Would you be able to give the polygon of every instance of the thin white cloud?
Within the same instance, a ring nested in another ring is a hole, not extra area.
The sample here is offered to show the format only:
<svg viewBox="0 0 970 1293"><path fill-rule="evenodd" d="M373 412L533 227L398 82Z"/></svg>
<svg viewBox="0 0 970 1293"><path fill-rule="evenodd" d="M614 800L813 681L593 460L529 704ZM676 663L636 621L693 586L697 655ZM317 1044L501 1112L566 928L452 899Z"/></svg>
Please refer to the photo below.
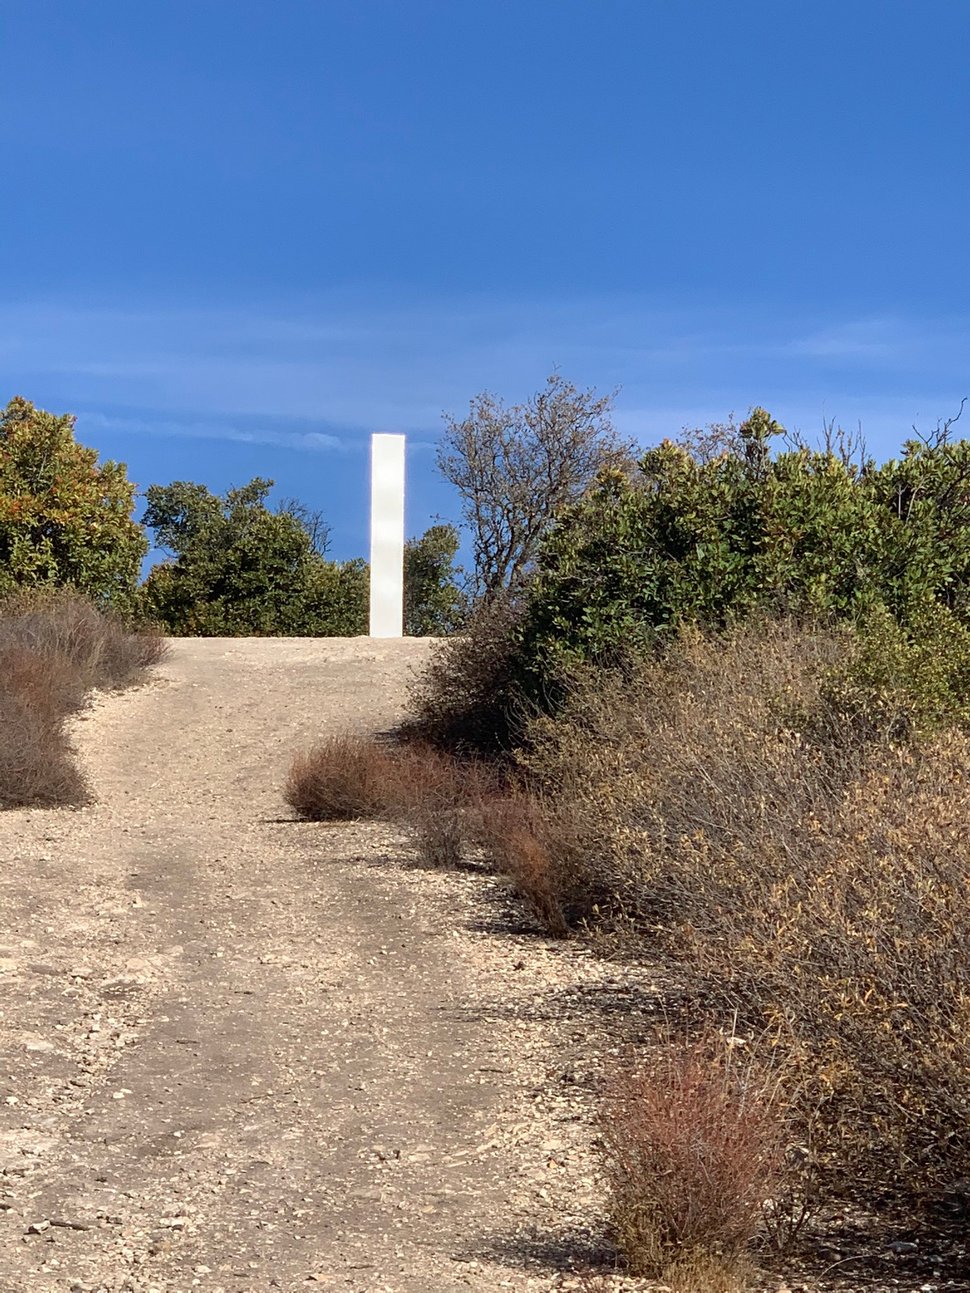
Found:
<svg viewBox="0 0 970 1293"><path fill-rule="evenodd" d="M149 419L107 415L96 412L82 414L79 421L86 425L97 426L108 430L148 436L182 437L265 445L316 452L346 449L348 445L344 439L330 434L313 431L299 432L264 430L252 430L216 423L187 423L163 419Z"/></svg>
<svg viewBox="0 0 970 1293"><path fill-rule="evenodd" d="M910 358L945 339L945 330L941 331L937 326L920 328L896 318L875 317L848 321L815 331L792 341L788 347L789 353L811 359L829 360L830 359L882 363L891 363L903 358ZM966 338L967 330L965 322L958 330L958 335Z"/></svg>
<svg viewBox="0 0 970 1293"><path fill-rule="evenodd" d="M319 301L254 307L103 308L46 302L8 303L0 312L0 359L15 392L54 391L64 407L95 410L132 434L184 436L265 444L314 452L361 446L370 430L405 431L427 447L440 429L442 409L459 414L473 394L487 388L511 399L524 398L555 365L578 384L620 389L616 421L642 444L764 404L789 425L811 430L828 417L900 440L920 417L934 423L970 389L970 317L919 320L875 315L838 319L681 303L677 307L621 296L554 302L493 299L390 301L379 294L347 291ZM131 408L138 423L115 412Z"/></svg>

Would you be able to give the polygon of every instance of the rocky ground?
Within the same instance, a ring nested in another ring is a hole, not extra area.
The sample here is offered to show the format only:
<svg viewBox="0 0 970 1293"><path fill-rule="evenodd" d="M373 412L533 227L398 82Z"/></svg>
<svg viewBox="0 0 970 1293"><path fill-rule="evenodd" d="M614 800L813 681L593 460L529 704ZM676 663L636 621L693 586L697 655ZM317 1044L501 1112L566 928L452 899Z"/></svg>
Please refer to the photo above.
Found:
<svg viewBox="0 0 970 1293"><path fill-rule="evenodd" d="M354 1293L650 1288L610 1269L595 1156L594 1089L599 1068L616 1044L618 1021L655 1012L662 1000L650 970L617 969L577 944L554 944L519 926L490 875L423 871L397 833L371 824L334 827L295 823L280 796L288 755L316 735L343 728L386 730L401 713L407 676L431 648L425 641L257 640L178 642L150 685L96 701L77 724L76 740L97 801L81 811L11 811L0 816L0 1290L4 1293L161 1293L331 1289ZM966 1284L897 1274L866 1283L836 1265L823 1288L966 1288ZM766 1276L765 1289L789 1287Z"/></svg>

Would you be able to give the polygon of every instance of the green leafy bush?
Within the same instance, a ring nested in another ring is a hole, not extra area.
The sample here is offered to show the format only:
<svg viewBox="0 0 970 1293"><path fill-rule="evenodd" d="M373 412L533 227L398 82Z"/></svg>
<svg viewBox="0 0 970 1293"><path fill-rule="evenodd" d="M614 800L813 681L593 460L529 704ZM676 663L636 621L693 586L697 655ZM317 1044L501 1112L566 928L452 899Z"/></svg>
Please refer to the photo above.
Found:
<svg viewBox="0 0 970 1293"><path fill-rule="evenodd" d="M831 444L819 451L799 444L772 456L769 445L782 431L764 410L756 409L719 453L696 454L669 441L643 455L637 474L608 470L579 502L563 511L545 541L504 646L490 642L489 658L502 658L503 681L490 700L468 693L471 724L482 747L518 743L530 705L553 712L565 693L561 675L582 663L614 663L627 654L661 649L684 625L724 628L754 613L795 615L822 623L845 622L877 635L876 652L883 659L891 636L900 664L905 655L909 668L896 671L897 682L919 684L930 724L966 717L967 648L965 632L970 616L970 444L938 436L930 442L908 441L900 458L879 466L868 459L854 461ZM456 649L451 673L438 661L419 700L424 721L434 706L453 715L450 731L462 727L454 700L460 677ZM860 657L860 688L879 682ZM481 631L472 620L470 638Z"/></svg>
<svg viewBox="0 0 970 1293"><path fill-rule="evenodd" d="M0 596L20 588L69 586L99 603L126 610L131 604L148 540L132 518L134 487L127 479L124 465L109 461L99 463L97 452L75 442L73 417L52 415L18 396L0 412Z"/></svg>
<svg viewBox="0 0 970 1293"><path fill-rule="evenodd" d="M769 441L782 430L760 409L740 427L740 449L701 462L680 446L667 442L643 456L637 478L607 473L579 504L563 513L545 545L530 596L526 664L541 671L557 660L597 660L633 643L650 644L689 622L716 627L737 621L754 610L850 620L884 606L899 624L916 627L929 608L944 607L964 622L968 611L966 586L970 568L970 442L906 443L902 457L878 467L872 462L852 463L833 451L796 447L770 457Z"/></svg>
<svg viewBox="0 0 970 1293"><path fill-rule="evenodd" d="M430 527L421 537L407 540L404 556L404 633L409 636L450 636L462 626L467 612L466 599L457 581L458 574L454 561L461 541L456 529L449 525L436 524Z"/></svg>
<svg viewBox="0 0 970 1293"><path fill-rule="evenodd" d="M171 553L173 559L153 568L141 591L142 609L174 634L194 636L353 636L367 632L368 569L363 561L329 562L317 549L304 517L294 509L271 510L266 501L272 482L257 477L245 486L218 497L202 485L186 482L149 486L144 524L154 530L157 545Z"/></svg>

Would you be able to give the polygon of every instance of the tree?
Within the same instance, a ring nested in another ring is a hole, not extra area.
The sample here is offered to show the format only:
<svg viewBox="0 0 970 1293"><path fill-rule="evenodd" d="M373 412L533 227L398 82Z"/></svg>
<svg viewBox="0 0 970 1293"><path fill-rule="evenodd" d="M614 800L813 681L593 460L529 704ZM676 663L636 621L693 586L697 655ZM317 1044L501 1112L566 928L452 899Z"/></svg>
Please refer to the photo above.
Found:
<svg viewBox="0 0 970 1293"><path fill-rule="evenodd" d="M457 581L454 562L460 542L459 534L452 525L438 524L431 527L419 538L408 540L405 546L404 563L404 633L409 636L447 636L457 631L464 620L466 599Z"/></svg>
<svg viewBox="0 0 970 1293"><path fill-rule="evenodd" d="M321 511L311 509L296 498L288 497L280 500L277 509L278 513L288 513L299 521L309 537L313 551L322 557L327 555L330 545L331 527L325 520Z"/></svg>
<svg viewBox="0 0 970 1293"><path fill-rule="evenodd" d="M325 560L315 548L322 530L318 517L311 528L304 510L271 510L266 502L273 481L258 478L219 497L202 485L188 482L152 486L145 492L148 504L143 523L155 532L156 545L169 553L171 559L154 568L141 591L145 608L174 633L201 636L270 635L349 636L366 632L367 574L364 562L335 563Z"/></svg>
<svg viewBox="0 0 970 1293"><path fill-rule="evenodd" d="M148 541L132 516L135 486L128 481L124 464L109 461L99 463L97 451L78 444L74 437L75 417L40 411L28 400L16 396L0 414L0 594L23 586L69 585L98 602L126 610L133 597Z"/></svg>
<svg viewBox="0 0 970 1293"><path fill-rule="evenodd" d="M592 491L562 515L544 544L530 591L528 653L542 674L554 659L597 660L638 643L657 643L687 624L719 628L755 612L861 623L887 616L909 636L924 635L931 620L943 633L941 615L970 630L970 441L909 440L901 456L882 465L853 456L831 438L817 451L801 443L772 457L769 442L785 432L763 409L755 409L740 427L737 449L701 459L668 440L643 456L635 479L605 473Z"/></svg>
<svg viewBox="0 0 970 1293"><path fill-rule="evenodd" d="M559 510L580 498L603 469L631 463L632 445L619 439L609 421L614 395L599 396L592 390L582 391L554 372L541 390L523 404L508 407L490 393L481 393L471 401L468 416L461 420L445 414L446 428L437 459L442 476L457 489L462 499L463 516L472 533L474 560L473 590L475 597L489 599L520 581L534 559L542 537Z"/></svg>
<svg viewBox="0 0 970 1293"><path fill-rule="evenodd" d="M751 617L792 617L801 622L841 625L854 643L850 675L830 683L844 689L840 711L862 726L898 734L939 728L955 721L970 729L970 440L950 441L946 426L933 437L907 440L900 456L879 466L848 437L828 434L820 449L801 443L774 453L770 445L786 433L763 409L755 409L737 429L737 436L712 453L702 443L697 454L669 440L643 454L636 473L606 470L582 498L561 512L541 543L531 575L503 620L481 616L436 659L421 718L425 722L437 702L447 713L446 736L472 731L478 749L512 748L523 740L522 722L532 711L556 712L576 669L626 663L663 650L683 632L724 630ZM490 672L478 666L479 660L499 662Z"/></svg>

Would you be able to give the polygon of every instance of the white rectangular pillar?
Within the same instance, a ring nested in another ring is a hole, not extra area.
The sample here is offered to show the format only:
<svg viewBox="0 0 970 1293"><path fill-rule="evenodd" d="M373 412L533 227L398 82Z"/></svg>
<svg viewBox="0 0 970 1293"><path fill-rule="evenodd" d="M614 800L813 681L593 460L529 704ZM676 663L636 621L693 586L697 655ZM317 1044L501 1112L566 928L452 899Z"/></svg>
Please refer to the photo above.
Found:
<svg viewBox="0 0 970 1293"><path fill-rule="evenodd" d="M374 637L401 637L403 632L404 489L405 485L405 435L375 433L372 437L371 470L370 634Z"/></svg>

